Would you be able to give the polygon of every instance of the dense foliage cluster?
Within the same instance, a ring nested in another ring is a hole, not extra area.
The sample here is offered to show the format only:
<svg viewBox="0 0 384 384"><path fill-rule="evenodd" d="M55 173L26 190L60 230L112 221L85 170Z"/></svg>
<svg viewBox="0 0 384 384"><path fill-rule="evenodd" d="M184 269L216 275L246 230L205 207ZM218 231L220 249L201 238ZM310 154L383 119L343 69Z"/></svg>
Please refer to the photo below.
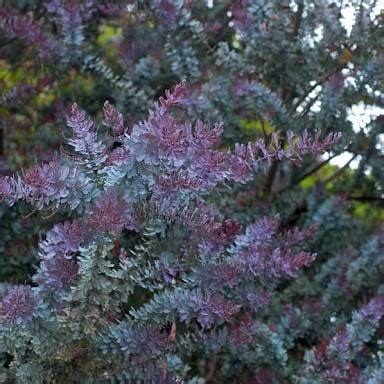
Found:
<svg viewBox="0 0 384 384"><path fill-rule="evenodd" d="M355 107L381 109L383 102L383 15L375 1L351 1L348 8L340 1L274 1L252 0L214 1L160 0L115 2L66 0L19 1L0 6L1 136L2 175L0 179L1 220L0 275L0 381L7 383L301 383L380 383L384 382L383 327L384 308L383 273L383 119L380 113L359 127L350 117ZM343 166L331 165L331 160L344 153L350 160ZM349 9L355 16L349 29L342 16Z"/></svg>

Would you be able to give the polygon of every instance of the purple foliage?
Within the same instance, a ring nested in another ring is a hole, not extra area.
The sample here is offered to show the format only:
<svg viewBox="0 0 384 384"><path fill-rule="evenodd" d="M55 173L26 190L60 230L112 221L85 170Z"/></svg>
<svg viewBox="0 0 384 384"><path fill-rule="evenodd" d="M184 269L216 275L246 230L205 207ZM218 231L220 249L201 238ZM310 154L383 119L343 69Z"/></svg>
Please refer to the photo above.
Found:
<svg viewBox="0 0 384 384"><path fill-rule="evenodd" d="M139 328L131 327L127 327L122 330L119 342L123 351L129 351L130 354L143 355L147 355L158 354L162 352L166 346L168 341L168 336L165 332L161 332L159 328L155 327Z"/></svg>
<svg viewBox="0 0 384 384"><path fill-rule="evenodd" d="M248 11L249 0L235 0L231 6L231 8L230 8L235 25L240 31L242 31L250 27L252 21Z"/></svg>
<svg viewBox="0 0 384 384"><path fill-rule="evenodd" d="M231 325L230 334L230 342L235 346L240 346L246 344L251 343L253 339L252 334L252 323L253 325L252 317L244 313L239 320L235 322Z"/></svg>
<svg viewBox="0 0 384 384"><path fill-rule="evenodd" d="M16 37L23 40L38 51L39 57L45 59L54 54L55 43L51 39L42 29L41 25L29 16L20 14L13 10L8 10L4 8L0 8L0 29L10 38Z"/></svg>
<svg viewBox="0 0 384 384"><path fill-rule="evenodd" d="M243 271L263 279L274 279L282 277L294 277L297 273L299 269L312 263L316 255L314 254L300 250L295 250L295 246L301 242L310 233L302 232L298 230L293 232L279 233L278 229L279 221L273 218L263 218L252 224L246 228L245 234L238 236L235 240L235 244L231 251L232 255L232 263Z"/></svg>
<svg viewBox="0 0 384 384"><path fill-rule="evenodd" d="M40 243L41 247L42 257L45 259L51 259L58 255L70 259L74 253L78 251L79 246L91 238L91 229L86 222L79 220L70 222L68 221L56 225L47 233L45 241Z"/></svg>
<svg viewBox="0 0 384 384"><path fill-rule="evenodd" d="M202 181L198 179L189 177L187 175L180 173L174 172L170 175L160 175L158 179L154 188L153 195L154 199L160 201L166 198L174 198L177 192L180 192L184 190L188 191L199 190L202 186Z"/></svg>
<svg viewBox="0 0 384 384"><path fill-rule="evenodd" d="M60 292L76 282L78 275L78 266L74 260L70 260L62 255L57 254L54 258L45 260L41 262L38 274L35 277L35 281L42 287L48 288L54 292Z"/></svg>
<svg viewBox="0 0 384 384"><path fill-rule="evenodd" d="M319 132L313 139L305 130L302 136L296 136L291 132L287 133L288 147L283 149L277 134L273 134L269 145L262 140L246 144L236 144L233 151L228 150L224 151L216 149L220 144L223 128L221 124L211 126L198 121L193 128L189 123L180 122L172 114L172 108L177 106L182 108L187 91L184 82L175 87L172 93L166 92L166 98L161 98L159 103L155 105L155 109L151 111L148 120L134 126L130 137L131 143L129 149L137 161L154 166L160 166L172 172L184 169L185 180L190 180L194 189L199 180L202 189L210 188L226 180L243 183L250 180L254 170L265 169L275 160L288 159L292 161L300 161L303 155L311 153L320 153L340 139L340 134L330 134L321 141Z"/></svg>
<svg viewBox="0 0 384 384"><path fill-rule="evenodd" d="M211 294L198 292L197 294L193 296L191 301L188 305L190 310L196 312L197 320L202 327L209 327L217 321L222 320L227 321L239 311L240 306L227 299L222 295L218 293ZM185 309L182 306L179 310L181 319L187 320L189 316L188 311L184 313Z"/></svg>
<svg viewBox="0 0 384 384"><path fill-rule="evenodd" d="M61 168L60 164L55 160L47 164L44 164L40 166L36 166L26 171L24 176L25 194L30 201L38 200L42 199L46 196L52 196L65 193L63 190L62 185L67 177L69 172L69 168Z"/></svg>
<svg viewBox="0 0 384 384"><path fill-rule="evenodd" d="M239 311L240 307L224 297L224 296L218 293L206 296L198 317L199 323L203 326L211 324L213 321L212 316L216 316L218 319L227 321Z"/></svg>
<svg viewBox="0 0 384 384"><path fill-rule="evenodd" d="M66 141L74 148L74 155L59 158L26 171L22 177L7 177L0 179L0 198L12 202L23 199L38 208L67 206L71 209L72 219L55 225L39 244L40 266L33 280L37 283L36 296L52 304L52 316L66 316L77 319L84 318L92 333L102 331L93 327L108 324L121 353L132 363L158 372L160 358L169 351L176 338L176 323L183 329L192 329L191 335L221 332L218 337L223 346L241 348L254 341L255 323L253 316L269 303L279 279L295 277L300 269L311 264L316 255L303 249L303 245L311 236L314 228L282 230L280 219L264 217L245 227L235 219L224 216L207 196L218 185L227 182L244 184L252 179L255 171L264 170L275 160L300 161L305 154L319 154L339 139L338 133L321 140L319 136L310 137L306 131L299 137L287 132L285 145L277 134L272 134L269 141L261 140L245 144L238 144L232 149L222 145L223 125L186 121L189 90L183 82L160 98L146 120L133 126L132 133L127 129L122 115L107 101L104 105L103 124L112 131L104 142L99 138L95 122L74 103L67 117L67 124L72 130L72 136ZM9 323L31 319L36 299L31 288L23 287L10 292L3 300L2 315ZM133 231L132 240L140 239L128 254L121 244L130 239L123 230ZM373 322L380 305L373 304L365 310ZM270 327L264 324L260 327L270 338ZM137 309L130 304L131 295L139 303ZM164 328L169 321L173 324L170 335ZM82 313L80 308L88 308L90 313ZM119 146L110 149L111 141ZM121 324L109 324L121 319ZM127 312L126 321L120 316ZM146 292L141 298L140 289Z"/></svg>
<svg viewBox="0 0 384 384"><path fill-rule="evenodd" d="M75 151L87 158L97 161L103 161L105 156L106 150L105 146L98 140L95 126L92 120L88 118L85 112L80 109L76 103L74 103L71 108L69 115L67 117L67 125L73 129L73 137L67 141L73 147Z"/></svg>
<svg viewBox="0 0 384 384"><path fill-rule="evenodd" d="M159 110L158 113L152 113L147 122L134 126L131 137L134 144L132 150L138 161L143 161L147 164L158 165L160 161L167 161L172 162L176 165L181 164L185 155L186 143L187 138L185 126L178 124L175 119Z"/></svg>
<svg viewBox="0 0 384 384"><path fill-rule="evenodd" d="M114 165L118 166L127 163L130 158L131 158L129 149L125 147L117 147L110 152L108 153L106 163L109 165Z"/></svg>
<svg viewBox="0 0 384 384"><path fill-rule="evenodd" d="M114 191L107 191L98 198L89 216L86 221L90 229L94 230L96 233L111 232L115 234L119 234L123 228L131 229L135 229L135 220L131 214L132 212L128 203Z"/></svg>
<svg viewBox="0 0 384 384"><path fill-rule="evenodd" d="M341 93L344 87L345 80L344 75L340 72L336 72L329 77L327 84L334 94L338 94Z"/></svg>
<svg viewBox="0 0 384 384"><path fill-rule="evenodd" d="M15 324L19 324L24 323L32 319L34 312L36 303L36 299L31 287L27 286L19 285L21 286L15 286L9 289L8 293L4 296L0 304L0 319L6 323Z"/></svg>
<svg viewBox="0 0 384 384"><path fill-rule="evenodd" d="M80 201L76 201L76 197L85 196L92 186L90 180L83 174L77 166L70 167L60 162L56 157L51 162L34 167L26 171L22 180L16 179L9 179L8 182L13 184L12 188L15 198L19 199L23 197L26 201L36 205L40 209L52 202L57 202L71 201L77 206Z"/></svg>
<svg viewBox="0 0 384 384"><path fill-rule="evenodd" d="M176 23L180 13L180 10L174 1L164 0L155 0L154 5L164 25L168 28L176 27L175 23Z"/></svg>
<svg viewBox="0 0 384 384"><path fill-rule="evenodd" d="M79 1L75 0L49 0L45 2L45 7L49 13L53 14L58 20L58 24L64 43L70 37L70 43L77 46L81 45L84 39L84 20L88 19L91 17L95 7L95 2L92 0Z"/></svg>
<svg viewBox="0 0 384 384"><path fill-rule="evenodd" d="M125 130L124 123L123 115L119 112L107 101L104 103L104 107L103 109L104 113L104 117L103 124L110 128L114 136L119 136L124 133Z"/></svg>
<svg viewBox="0 0 384 384"><path fill-rule="evenodd" d="M14 107L20 107L26 103L33 96L39 93L50 81L50 77L44 76L38 80L37 84L33 85L32 83L19 82L8 91L3 94L1 98L3 103L6 105Z"/></svg>
<svg viewBox="0 0 384 384"><path fill-rule="evenodd" d="M19 106L26 102L34 90L34 88L31 84L23 83L18 83L10 90L4 95L2 97L2 101L7 104L10 105L15 106Z"/></svg>
<svg viewBox="0 0 384 384"><path fill-rule="evenodd" d="M119 16L124 9L123 4L117 4L108 1L103 4L98 5L98 9L104 14L110 17L114 17Z"/></svg>
<svg viewBox="0 0 384 384"><path fill-rule="evenodd" d="M12 180L8 177L4 177L0 178L0 201L11 198L13 193L11 181Z"/></svg>
<svg viewBox="0 0 384 384"><path fill-rule="evenodd" d="M236 284L240 277L240 274L236 267L231 265L221 264L219 265L213 265L206 267L205 265L200 273L199 277L203 284L213 289L220 289L226 286L228 287L232 287Z"/></svg>
<svg viewBox="0 0 384 384"><path fill-rule="evenodd" d="M363 306L360 310L360 312L365 321L377 326L378 323L384 314L384 298L382 295L381 297L377 297L371 300L367 305Z"/></svg>
<svg viewBox="0 0 384 384"><path fill-rule="evenodd" d="M318 375L329 382L336 383L358 383L359 371L355 365L353 360L363 349L365 344L371 337L379 325L379 321L384 315L384 298L380 296L374 298L367 304L353 314L351 322L344 327L339 328L335 335L329 340L324 340L314 349L313 354L306 368L311 375Z"/></svg>

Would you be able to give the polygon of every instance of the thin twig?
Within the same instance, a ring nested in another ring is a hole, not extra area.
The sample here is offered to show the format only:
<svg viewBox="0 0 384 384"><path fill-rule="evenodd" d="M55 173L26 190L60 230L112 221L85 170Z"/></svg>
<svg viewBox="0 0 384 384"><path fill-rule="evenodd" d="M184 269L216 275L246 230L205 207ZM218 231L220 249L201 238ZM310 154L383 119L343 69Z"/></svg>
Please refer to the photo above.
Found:
<svg viewBox="0 0 384 384"><path fill-rule="evenodd" d="M358 201L363 202L379 202L384 203L384 198L379 196L348 196L347 199L350 200Z"/></svg>
<svg viewBox="0 0 384 384"><path fill-rule="evenodd" d="M348 169L350 164L350 163L359 155L355 153L352 157L344 166L339 169L333 174L323 181L324 184L326 184L332 181L340 176Z"/></svg>
<svg viewBox="0 0 384 384"><path fill-rule="evenodd" d="M215 378L214 377L216 369L217 361L218 359L216 354L209 363L209 370L205 378L207 382L211 382L210 381Z"/></svg>

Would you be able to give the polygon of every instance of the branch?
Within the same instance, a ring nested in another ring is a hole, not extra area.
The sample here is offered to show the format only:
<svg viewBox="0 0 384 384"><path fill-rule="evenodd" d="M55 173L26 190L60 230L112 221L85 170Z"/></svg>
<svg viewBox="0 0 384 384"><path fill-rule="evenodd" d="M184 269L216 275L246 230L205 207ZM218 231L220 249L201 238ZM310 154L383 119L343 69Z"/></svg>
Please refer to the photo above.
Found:
<svg viewBox="0 0 384 384"><path fill-rule="evenodd" d="M302 17L304 9L304 1L302 0L298 2L298 9L295 15L294 25L293 30L293 36L295 39L298 35L302 20Z"/></svg>
<svg viewBox="0 0 384 384"><path fill-rule="evenodd" d="M324 179L323 183L326 184L332 181L343 174L347 169L352 161L359 155L355 153L352 157L344 166L337 170L334 174L330 176L325 180Z"/></svg>
<svg viewBox="0 0 384 384"><path fill-rule="evenodd" d="M340 153L336 153L329 157L325 160L324 161L319 163L299 177L291 182L288 186L281 188L277 193L285 192L286 191L294 187L304 180L305 179L315 173L319 170L324 166L328 164L331 160L338 156L342 153L349 150L351 146L351 144L350 144Z"/></svg>
<svg viewBox="0 0 384 384"><path fill-rule="evenodd" d="M275 160L272 164L269 170L264 188L264 192L270 196L271 196L270 192L271 192L274 180L276 176L279 166L279 162ZM304 1L300 0L298 4L298 9L295 15L292 37L294 41L299 34L299 30L301 25L304 8ZM282 98L283 102L288 100L292 98L292 91L287 89L283 88L282 93ZM264 125L263 128L264 133Z"/></svg>
<svg viewBox="0 0 384 384"><path fill-rule="evenodd" d="M302 175L291 183L288 188L291 188L295 186L308 177L315 173L324 166L330 162L330 160L331 160L339 155L340 154L334 154L322 162L319 163L311 169L304 174Z"/></svg>
<svg viewBox="0 0 384 384"><path fill-rule="evenodd" d="M311 92L315 90L316 87L323 84L324 83L335 73L342 70L345 66L344 64L340 65L339 65L328 73L321 76L319 80L315 82L315 84L310 87L306 92L304 92L302 96L294 103L289 111L289 115L292 115L297 109L306 99ZM310 106L314 103L313 102L318 98L316 97L311 101ZM306 109L309 108L307 104ZM305 114L304 112L302 115Z"/></svg>
<svg viewBox="0 0 384 384"><path fill-rule="evenodd" d="M206 382L208 382L208 383L214 379L216 368L217 363L218 359L217 355L214 355L212 359L212 360L209 361L208 372L205 378Z"/></svg>
<svg viewBox="0 0 384 384"><path fill-rule="evenodd" d="M278 165L279 161L278 160L274 160L272 163L271 167L269 169L266 180L264 188L264 192L270 199L272 194L271 195L272 186L278 169Z"/></svg>
<svg viewBox="0 0 384 384"><path fill-rule="evenodd" d="M384 197L376 196L348 196L347 199L350 200L364 202L375 202L384 203Z"/></svg>
<svg viewBox="0 0 384 384"><path fill-rule="evenodd" d="M306 200L301 200L297 205L290 215L285 218L281 220L279 227L279 231L285 231L288 229L292 228L299 220L301 216L302 215L306 213L308 209L308 205Z"/></svg>

